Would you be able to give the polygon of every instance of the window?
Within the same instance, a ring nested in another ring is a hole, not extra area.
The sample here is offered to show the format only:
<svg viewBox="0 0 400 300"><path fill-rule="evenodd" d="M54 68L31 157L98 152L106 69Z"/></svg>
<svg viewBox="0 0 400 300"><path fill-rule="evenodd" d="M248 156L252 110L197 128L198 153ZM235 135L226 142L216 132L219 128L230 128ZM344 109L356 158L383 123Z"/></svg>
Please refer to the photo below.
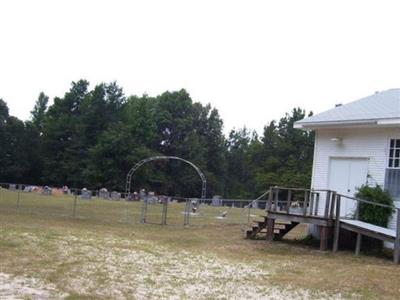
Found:
<svg viewBox="0 0 400 300"><path fill-rule="evenodd" d="M400 139L391 139L390 142L389 156L389 160L388 167L391 168L400 168Z"/></svg>

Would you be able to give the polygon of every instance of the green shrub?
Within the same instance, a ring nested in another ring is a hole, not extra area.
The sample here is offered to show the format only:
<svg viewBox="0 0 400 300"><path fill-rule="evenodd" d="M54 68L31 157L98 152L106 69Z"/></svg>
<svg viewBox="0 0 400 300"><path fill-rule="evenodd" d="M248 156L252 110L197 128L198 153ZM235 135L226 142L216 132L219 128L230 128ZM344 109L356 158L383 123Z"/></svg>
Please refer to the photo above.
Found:
<svg viewBox="0 0 400 300"><path fill-rule="evenodd" d="M388 223L390 217L394 211L394 205L393 200L388 192L385 191L379 186L372 187L364 185L358 189L356 196L359 199L386 205L391 207L382 207L366 203L360 202L359 213L359 219L362 221L377 225L379 226L386 227Z"/></svg>

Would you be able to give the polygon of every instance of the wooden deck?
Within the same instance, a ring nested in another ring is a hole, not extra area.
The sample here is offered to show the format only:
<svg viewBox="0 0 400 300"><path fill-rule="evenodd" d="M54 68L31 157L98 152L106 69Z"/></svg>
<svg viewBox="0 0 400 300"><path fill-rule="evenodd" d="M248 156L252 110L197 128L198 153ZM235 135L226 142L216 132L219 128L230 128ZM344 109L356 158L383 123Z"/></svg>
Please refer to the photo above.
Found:
<svg viewBox="0 0 400 300"><path fill-rule="evenodd" d="M294 224L312 224L320 227L320 250L324 251L328 249L328 241L335 223L334 220L334 205L335 197L331 190L315 190L295 188L271 187L266 209L267 214L266 221L266 239L271 241L276 238L275 229L275 221L281 222L284 221L292 224L292 229ZM289 230L282 232L281 237L285 234L289 232ZM326 202L319 201L323 196Z"/></svg>
<svg viewBox="0 0 400 300"><path fill-rule="evenodd" d="M288 213L284 211L267 211L267 217L269 218L282 220L301 223L312 224L321 226L325 226L332 227L334 224L334 220L329 218L325 218L324 216L306 215L301 214L297 213Z"/></svg>
<svg viewBox="0 0 400 300"><path fill-rule="evenodd" d="M396 230L394 230L365 222L359 220L359 211L360 203L370 204L379 207L383 207L393 209L391 206L380 204L343 195L337 194L336 216L335 221L334 239L333 250L334 252L338 251L340 229L343 229L357 233L355 254L359 255L361 249L362 237L364 235L380 240L394 243L394 248L393 259L396 264L400 264L400 209L397 208L397 215ZM348 199L353 201L357 201L357 206L355 212L354 219L341 218L340 213L340 209L341 201Z"/></svg>
<svg viewBox="0 0 400 300"><path fill-rule="evenodd" d="M396 231L394 230L383 227L377 226L372 224L357 220L347 219L340 219L340 227L348 230L356 232L361 231L366 235L370 235L372 237L378 236L386 239L389 241L393 242L396 238Z"/></svg>
<svg viewBox="0 0 400 300"><path fill-rule="evenodd" d="M327 250L328 244L328 240L333 237L333 252L338 251L340 228L357 233L356 249L355 251L357 256L360 252L362 239L363 235L378 239L384 241L394 243L394 261L396 264L400 263L400 209L397 207L397 225L396 230L378 226L358 220L359 216L359 203L363 202L369 204L378 206L391 208L390 206L337 194L336 192L327 190L317 190L271 187L269 193L269 197L266 209L267 214L261 222L257 225L253 226L251 230L246 233L248 237L256 236L262 230L266 230L266 239L270 241L281 238L293 228L297 225L303 223L317 225L320 229L320 250ZM355 213L355 219L342 218L340 208L342 200L357 201L357 207ZM325 201L320 208L320 196L325 196ZM296 203L296 207L292 207L293 203Z"/></svg>
<svg viewBox="0 0 400 300"><path fill-rule="evenodd" d="M361 248L362 236L366 236L374 238L380 240L394 243L394 248L393 259L396 264L400 264L400 239L399 228L397 231L383 227L377 226L372 224L357 220L347 219L339 219L338 225L339 229L344 229L352 232L357 233L356 247L355 252L356 255L359 255ZM337 251L337 247L339 236L336 237L334 244L334 251Z"/></svg>

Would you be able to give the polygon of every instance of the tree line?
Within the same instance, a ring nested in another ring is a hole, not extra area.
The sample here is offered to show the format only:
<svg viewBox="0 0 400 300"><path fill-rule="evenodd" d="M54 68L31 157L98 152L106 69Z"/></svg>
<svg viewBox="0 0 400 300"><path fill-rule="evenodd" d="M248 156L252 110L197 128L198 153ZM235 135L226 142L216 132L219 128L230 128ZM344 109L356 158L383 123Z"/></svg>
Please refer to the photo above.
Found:
<svg viewBox="0 0 400 300"><path fill-rule="evenodd" d="M9 114L6 102L0 98L0 182L10 182L73 187L84 187L94 189L105 187L111 190L124 190L126 174L133 165L144 158L157 155L168 155L181 157L194 163L202 170L207 178L207 196L218 195L229 198L252 198L262 193L271 185L281 185L303 187L310 185L314 137L312 133L294 129L293 124L307 115L304 109L295 108L277 121L271 121L265 126L262 136L246 128L232 129L227 137L223 133L223 122L217 110L209 104L205 105L193 101L187 91L183 90L171 92L167 91L156 97L142 96L125 96L122 88L116 83L100 83L90 90L88 81L80 80L73 83L63 97L56 97L53 104L49 106L49 97L41 92L32 110L30 119L24 122ZM190 166L178 161L155 161L142 166L134 176L133 189L145 188L161 194L187 196L200 196L201 182L197 174Z"/></svg>

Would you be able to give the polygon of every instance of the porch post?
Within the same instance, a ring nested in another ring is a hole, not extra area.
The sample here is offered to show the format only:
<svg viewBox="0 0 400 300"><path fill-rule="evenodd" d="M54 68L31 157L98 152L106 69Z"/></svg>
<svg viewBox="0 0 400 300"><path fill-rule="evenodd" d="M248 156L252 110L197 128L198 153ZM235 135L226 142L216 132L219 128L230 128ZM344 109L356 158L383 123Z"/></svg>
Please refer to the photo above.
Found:
<svg viewBox="0 0 400 300"><path fill-rule="evenodd" d="M268 241L272 241L274 236L274 231L275 219L269 218L267 218L267 229L266 240Z"/></svg>
<svg viewBox="0 0 400 300"><path fill-rule="evenodd" d="M334 197L336 197L336 216L334 232L333 251L333 252L337 252L338 250L339 239L340 229L340 209L341 199L340 195L334 194Z"/></svg>
<svg viewBox="0 0 400 300"><path fill-rule="evenodd" d="M328 247L328 244L329 230L328 226L321 226L320 233L320 250L322 251L326 251Z"/></svg>
<svg viewBox="0 0 400 300"><path fill-rule="evenodd" d="M324 214L324 218L327 219L328 219L329 213L329 209L331 201L331 191L329 191L331 190L327 191L326 196L325 207Z"/></svg>
<svg viewBox="0 0 400 300"><path fill-rule="evenodd" d="M286 213L289 214L290 212L291 201L292 195L292 191L290 188L288 191L287 200L286 209Z"/></svg>
<svg viewBox="0 0 400 300"><path fill-rule="evenodd" d="M273 187L270 187L269 192L269 194L267 206L267 211L270 211L272 207L273 193L274 189L273 191Z"/></svg>
<svg viewBox="0 0 400 300"><path fill-rule="evenodd" d="M357 233L356 247L355 254L355 255L359 255L360 251L362 238L362 234L361 233Z"/></svg>
<svg viewBox="0 0 400 300"><path fill-rule="evenodd" d="M398 208L397 211L397 215L396 234L396 238L394 248L394 262L395 264L399 264L400 262L400 208Z"/></svg>

